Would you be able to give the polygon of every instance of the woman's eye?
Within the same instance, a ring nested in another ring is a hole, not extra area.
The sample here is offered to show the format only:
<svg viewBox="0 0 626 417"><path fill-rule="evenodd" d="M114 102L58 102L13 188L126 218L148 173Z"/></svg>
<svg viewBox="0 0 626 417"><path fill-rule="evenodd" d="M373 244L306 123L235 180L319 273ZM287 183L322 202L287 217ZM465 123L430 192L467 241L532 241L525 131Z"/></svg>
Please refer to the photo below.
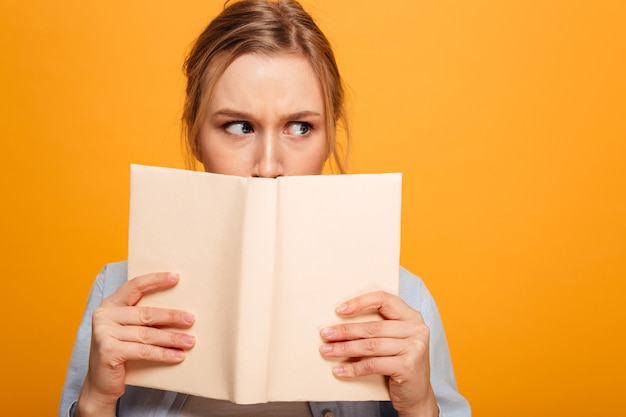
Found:
<svg viewBox="0 0 626 417"><path fill-rule="evenodd" d="M250 123L243 121L237 121L235 122L228 122L225 126L226 131L232 134L237 135L244 135L249 134L255 132Z"/></svg>
<svg viewBox="0 0 626 417"><path fill-rule="evenodd" d="M305 122L293 122L288 125L288 134L295 136L305 136L310 133L312 127L309 123Z"/></svg>

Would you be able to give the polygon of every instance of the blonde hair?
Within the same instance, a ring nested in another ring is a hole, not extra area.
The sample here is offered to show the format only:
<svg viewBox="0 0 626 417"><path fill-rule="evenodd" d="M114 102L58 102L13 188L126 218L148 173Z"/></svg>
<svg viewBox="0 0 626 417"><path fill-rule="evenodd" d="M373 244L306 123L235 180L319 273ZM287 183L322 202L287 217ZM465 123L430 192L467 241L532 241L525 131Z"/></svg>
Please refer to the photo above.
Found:
<svg viewBox="0 0 626 417"><path fill-rule="evenodd" d="M299 54L309 61L321 84L325 105L327 140L327 158L340 173L345 173L350 137L344 102L344 88L330 43L309 14L294 0L241 0L225 6L224 10L211 22L194 43L184 65L184 71L187 78L186 96L183 117L183 131L187 152L187 164L189 168L195 167L195 155L199 154L199 131L202 120L218 79L235 59L244 54ZM347 138L343 151L337 141L336 132L338 127L342 127Z"/></svg>

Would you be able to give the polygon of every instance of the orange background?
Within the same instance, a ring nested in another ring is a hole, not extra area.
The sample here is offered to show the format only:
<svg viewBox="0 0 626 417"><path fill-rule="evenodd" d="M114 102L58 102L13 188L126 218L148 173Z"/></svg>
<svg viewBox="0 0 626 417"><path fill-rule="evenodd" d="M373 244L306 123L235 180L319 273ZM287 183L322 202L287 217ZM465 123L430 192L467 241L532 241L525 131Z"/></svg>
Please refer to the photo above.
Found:
<svg viewBox="0 0 626 417"><path fill-rule="evenodd" d="M460 390L468 397L477 416L605 415L623 411L625 362L626 226L626 5L623 1L457 0L399 2L310 0L304 2L332 41L350 91L354 143L351 172L404 172L402 263L425 279L439 304L448 335ZM125 259L129 163L182 167L178 127L184 88L180 67L189 44L221 6L223 1L1 1L0 6L0 111L2 206L0 220L3 278L2 301L2 414L16 416L55 415L73 339L92 279L104 263Z"/></svg>

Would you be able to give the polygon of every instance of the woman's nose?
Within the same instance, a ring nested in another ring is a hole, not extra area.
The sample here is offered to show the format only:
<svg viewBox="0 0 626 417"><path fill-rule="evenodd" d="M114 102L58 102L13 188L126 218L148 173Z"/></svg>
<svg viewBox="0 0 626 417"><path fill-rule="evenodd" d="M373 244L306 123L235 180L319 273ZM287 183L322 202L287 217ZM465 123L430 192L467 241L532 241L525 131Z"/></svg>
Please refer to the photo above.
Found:
<svg viewBox="0 0 626 417"><path fill-rule="evenodd" d="M255 171L252 176L266 178L275 178L284 175L283 168L282 153L280 147L280 143L279 138L269 135L265 135L260 142L257 157Z"/></svg>

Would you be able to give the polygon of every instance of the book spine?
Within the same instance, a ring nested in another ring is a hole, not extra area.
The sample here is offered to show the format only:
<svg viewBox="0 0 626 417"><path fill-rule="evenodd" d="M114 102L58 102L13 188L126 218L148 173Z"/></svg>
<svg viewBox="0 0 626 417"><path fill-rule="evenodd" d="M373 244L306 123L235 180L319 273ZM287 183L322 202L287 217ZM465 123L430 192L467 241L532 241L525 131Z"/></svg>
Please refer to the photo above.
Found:
<svg viewBox="0 0 626 417"><path fill-rule="evenodd" d="M266 402L267 396L268 360L272 320L272 301L275 252L276 206L277 181L273 179L249 178L244 215L239 310L237 352L235 370L235 402L240 404Z"/></svg>

